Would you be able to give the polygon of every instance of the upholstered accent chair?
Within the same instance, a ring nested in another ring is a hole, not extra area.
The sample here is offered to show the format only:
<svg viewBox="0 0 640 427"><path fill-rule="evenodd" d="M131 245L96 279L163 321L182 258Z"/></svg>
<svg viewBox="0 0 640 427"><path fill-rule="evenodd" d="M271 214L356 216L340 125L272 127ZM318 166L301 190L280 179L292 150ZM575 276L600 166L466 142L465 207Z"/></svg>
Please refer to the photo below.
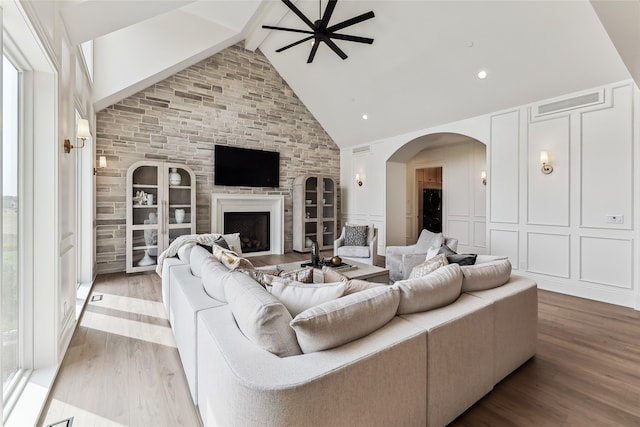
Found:
<svg viewBox="0 0 640 427"><path fill-rule="evenodd" d="M334 241L334 254L345 260L350 260L375 266L378 258L377 251L378 231L373 224L364 225L345 224L342 229L342 233L338 239ZM358 235L361 241L353 240L354 235Z"/></svg>
<svg viewBox="0 0 640 427"><path fill-rule="evenodd" d="M440 248L443 243L447 245L453 251L457 250L458 239L445 237L440 233L433 233L428 230L423 229L416 243L416 244L405 246L386 246L386 253L385 266L389 271L390 280L394 282L399 280L403 280L409 278L412 268L424 261L430 248Z"/></svg>

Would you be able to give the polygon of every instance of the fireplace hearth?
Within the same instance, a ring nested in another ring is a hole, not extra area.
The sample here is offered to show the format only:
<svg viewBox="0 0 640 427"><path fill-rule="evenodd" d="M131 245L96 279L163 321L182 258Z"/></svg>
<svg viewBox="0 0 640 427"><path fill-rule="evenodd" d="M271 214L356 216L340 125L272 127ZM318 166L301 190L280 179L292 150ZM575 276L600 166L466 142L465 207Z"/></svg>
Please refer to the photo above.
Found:
<svg viewBox="0 0 640 427"><path fill-rule="evenodd" d="M270 250L270 212L224 212L224 234L235 233L240 233L240 237L243 253L261 252Z"/></svg>

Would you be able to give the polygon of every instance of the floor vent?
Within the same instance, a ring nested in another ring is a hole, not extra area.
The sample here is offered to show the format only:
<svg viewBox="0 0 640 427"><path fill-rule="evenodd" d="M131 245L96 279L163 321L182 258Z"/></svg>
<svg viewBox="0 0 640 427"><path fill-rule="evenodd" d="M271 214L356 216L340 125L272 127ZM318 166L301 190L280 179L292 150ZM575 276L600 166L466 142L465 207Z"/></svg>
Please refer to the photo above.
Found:
<svg viewBox="0 0 640 427"><path fill-rule="evenodd" d="M74 417L71 417L66 419L47 425L47 427L72 427L73 423Z"/></svg>
<svg viewBox="0 0 640 427"><path fill-rule="evenodd" d="M536 116L539 116L557 113L583 107L598 104L604 102L604 95L602 91L599 91L590 93L570 98L560 100L544 104L539 104L536 106L537 110Z"/></svg>
<svg viewBox="0 0 640 427"><path fill-rule="evenodd" d="M365 145L367 146L356 147L352 149L352 153L354 154L368 152L372 149L371 148L369 145Z"/></svg>
<svg viewBox="0 0 640 427"><path fill-rule="evenodd" d="M92 296L90 300L91 302L100 301L103 299L103 295L101 294L96 294Z"/></svg>

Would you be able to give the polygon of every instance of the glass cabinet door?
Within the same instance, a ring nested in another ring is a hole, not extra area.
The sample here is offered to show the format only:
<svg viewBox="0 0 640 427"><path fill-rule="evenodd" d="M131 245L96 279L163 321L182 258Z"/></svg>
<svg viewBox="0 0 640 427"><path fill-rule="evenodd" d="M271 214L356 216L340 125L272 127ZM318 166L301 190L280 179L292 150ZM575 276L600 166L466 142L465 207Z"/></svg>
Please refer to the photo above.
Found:
<svg viewBox="0 0 640 427"><path fill-rule="evenodd" d="M321 224L322 230L322 246L332 246L334 241L336 238L335 234L336 220L335 216L336 208L336 191L334 181L329 178L323 178L322 195L321 204L322 202L322 220Z"/></svg>
<svg viewBox="0 0 640 427"><path fill-rule="evenodd" d="M315 177L311 177L306 180L305 187L305 217L304 224L305 246L307 248L311 248L312 242L316 241L320 244L318 235L317 224L319 216L318 191L318 179Z"/></svg>
<svg viewBox="0 0 640 427"><path fill-rule="evenodd" d="M172 243L178 237L182 235L192 234L192 219L193 215L191 202L192 194L192 188L191 175L186 169L179 167L169 167L166 172L168 189L167 207L168 211L168 240L167 245Z"/></svg>
<svg viewBox="0 0 640 427"><path fill-rule="evenodd" d="M159 167L150 165L137 167L133 172L131 193L132 191L131 218L131 233L132 267L146 267L155 265L159 251L159 241L161 233L162 213L159 209L158 198L160 194L159 181Z"/></svg>

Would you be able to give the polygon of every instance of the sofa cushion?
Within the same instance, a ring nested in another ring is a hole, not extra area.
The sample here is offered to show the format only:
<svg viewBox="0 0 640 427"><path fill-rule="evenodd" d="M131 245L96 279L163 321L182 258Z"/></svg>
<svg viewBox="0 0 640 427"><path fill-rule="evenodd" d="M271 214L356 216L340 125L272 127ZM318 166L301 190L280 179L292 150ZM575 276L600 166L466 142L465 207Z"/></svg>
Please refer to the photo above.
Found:
<svg viewBox="0 0 640 427"><path fill-rule="evenodd" d="M253 343L265 350L282 357L300 354L300 348L296 340L296 334L289 324L292 320L292 316L283 304L274 296L269 293L258 283L245 276L249 280L225 281L225 294L231 310L240 330Z"/></svg>
<svg viewBox="0 0 640 427"><path fill-rule="evenodd" d="M219 262L211 257L210 257L204 261L201 266L201 270L202 284L206 293L211 297L219 301L227 302L224 289L224 278L229 275L230 271Z"/></svg>
<svg viewBox="0 0 640 427"><path fill-rule="evenodd" d="M369 246L348 246L340 246L337 250L336 255L343 257L369 258L370 250Z"/></svg>
<svg viewBox="0 0 640 427"><path fill-rule="evenodd" d="M338 271L327 266L323 266L322 268L323 278L324 283L338 282L339 281L348 282L350 279Z"/></svg>
<svg viewBox="0 0 640 427"><path fill-rule="evenodd" d="M396 282L393 286L399 289L400 293L400 299L398 310L399 315L426 311L445 306L453 302L460 296L462 285L463 276L461 271L461 267L457 264L451 264L440 268L432 273L418 278L408 279Z"/></svg>
<svg viewBox="0 0 640 427"><path fill-rule="evenodd" d="M439 268L449 264L446 255L440 254L433 257L434 258L429 258L425 261L419 264L412 269L410 274L409 279L421 277L426 275L438 269Z"/></svg>
<svg viewBox="0 0 640 427"><path fill-rule="evenodd" d="M290 323L296 334L300 347L304 353L308 353L333 348L347 343L367 335L383 326L394 317L398 306L400 296L397 288L382 286L345 296L336 300L321 304L304 311L296 316Z"/></svg>
<svg viewBox="0 0 640 427"><path fill-rule="evenodd" d="M367 246L368 225L350 225L345 225L344 246Z"/></svg>
<svg viewBox="0 0 640 427"><path fill-rule="evenodd" d="M467 266L462 266L461 269L463 275L462 292L478 291L495 288L508 282L511 275L512 266L508 259L504 259L485 263Z"/></svg>
<svg viewBox="0 0 640 427"><path fill-rule="evenodd" d="M350 279L347 284L344 294L346 296L357 292L361 292L369 289L378 287L383 286L388 286L387 284L375 282L370 282L365 280L355 279Z"/></svg>
<svg viewBox="0 0 640 427"><path fill-rule="evenodd" d="M192 274L197 277L201 277L201 268L203 263L206 259L210 259L213 255L203 248L199 246L192 246L190 253L190 265Z"/></svg>
<svg viewBox="0 0 640 427"><path fill-rule="evenodd" d="M190 262L190 254L192 249L194 245L195 244L191 243L180 246L177 253L179 259L184 263L189 264Z"/></svg>
<svg viewBox="0 0 640 427"><path fill-rule="evenodd" d="M442 233L434 233L428 230L423 229L420 235L416 244L416 253L427 253L429 247L439 247L444 243L444 238Z"/></svg>
<svg viewBox="0 0 640 427"><path fill-rule="evenodd" d="M282 302L293 317L310 308L325 302L334 300L343 296L347 284L343 282L316 284L309 284L287 279L275 279L267 289Z"/></svg>

